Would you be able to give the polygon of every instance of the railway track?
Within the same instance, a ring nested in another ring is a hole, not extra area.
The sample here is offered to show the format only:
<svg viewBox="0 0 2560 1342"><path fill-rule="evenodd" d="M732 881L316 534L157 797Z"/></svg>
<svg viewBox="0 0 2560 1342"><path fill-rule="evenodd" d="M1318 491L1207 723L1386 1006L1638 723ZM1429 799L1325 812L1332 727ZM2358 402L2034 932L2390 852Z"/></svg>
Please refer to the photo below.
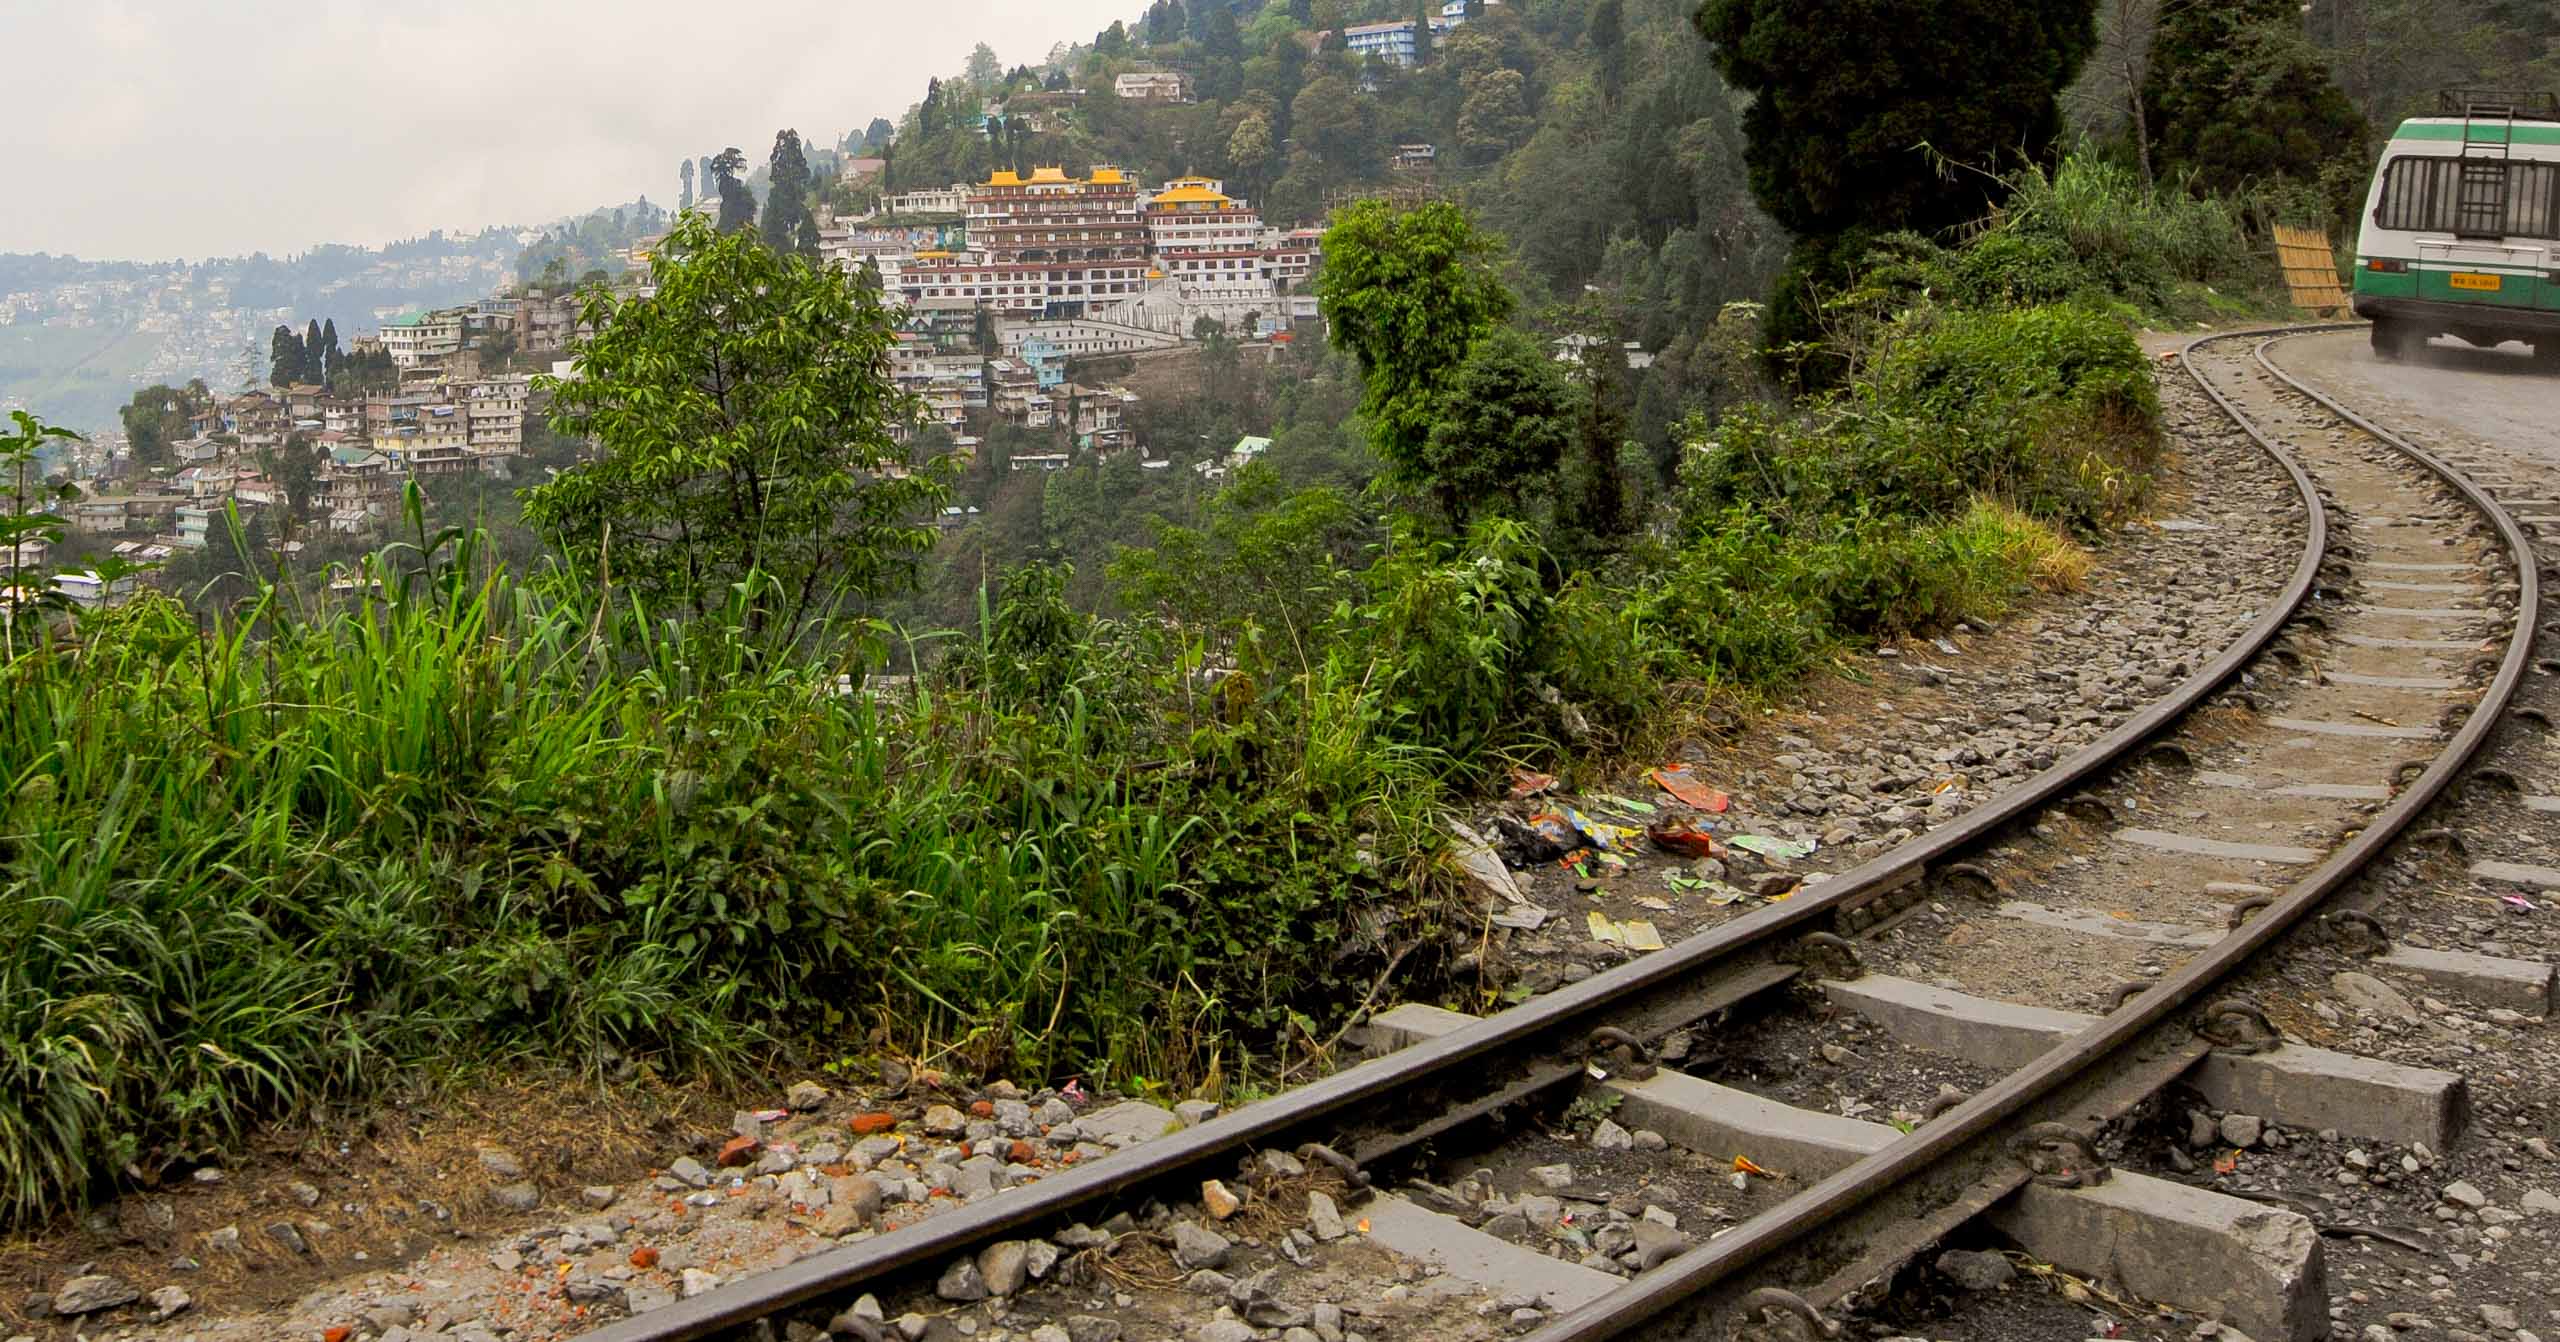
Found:
<svg viewBox="0 0 2560 1342"><path fill-rule="evenodd" d="M2277 332L2208 337L2183 351L2187 374L2294 479L2302 544L2290 580L2240 640L2101 740L1976 809L1855 869L1672 946L1482 1020L1402 1007L1374 1023L1380 1056L1290 1092L915 1224L604 1327L599 1342L656 1342L822 1328L914 1338L996 1331L1075 1338L1452 1336L1447 1319L1398 1334L1403 1301L1444 1273L1475 1278L1494 1310L1478 1331L1563 1342L1619 1337L1718 1337L1788 1315L1820 1334L1919 1255L1984 1214L2041 1198L2066 1242L2074 1215L2141 1219L2138 1175L2109 1176L2102 1150L2111 1127L2174 1083L2256 1086L2282 1121L2302 1123L2281 1092L2338 1069L2220 986L2283 937L2375 938L2390 914L2332 900L2410 827L2484 745L2532 660L2540 578L2527 533L2458 469L2290 382L2265 355ZM1917 1044L1972 1061L1983 1084L1915 1107L1908 1131L1807 1110L1717 1079L1718 1058L1672 1063L1700 1026L1815 992ZM2316 1238L2220 1272L2189 1260L2130 1288L2230 1315L2260 1341L2326 1329ZM1651 1204L1620 1158L1614 1187L1551 1159L1544 1128L1507 1118L1594 1093L1669 1147L1655 1162L1719 1174L1676 1212ZM1073 1227L1074 1258L1020 1295L950 1311L846 1310L859 1298L932 1301L936 1281L995 1252L1013 1279L1023 1243ZM2462 1082L2367 1068L2339 1126L2416 1123L2440 1143L2460 1130ZM1370 1303L1324 1316L1291 1303L1292 1275L1354 1277L1385 1259L1321 1260L1367 1244L1426 1261L1370 1286ZM1231 1262L1218 1208L1195 1211L1208 1178L1234 1181L1262 1256ZM2073 993L2016 967L2046 961L2075 966ZM1133 1293L1152 1285L1193 1303L1148 1313ZM1324 1225L1335 1206L1365 1234Z"/></svg>

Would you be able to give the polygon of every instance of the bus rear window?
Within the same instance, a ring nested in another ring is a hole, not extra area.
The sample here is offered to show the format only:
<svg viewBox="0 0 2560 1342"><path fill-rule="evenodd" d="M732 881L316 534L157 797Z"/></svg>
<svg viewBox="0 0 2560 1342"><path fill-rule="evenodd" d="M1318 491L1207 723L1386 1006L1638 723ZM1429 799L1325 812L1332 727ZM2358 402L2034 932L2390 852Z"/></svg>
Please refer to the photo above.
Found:
<svg viewBox="0 0 2560 1342"><path fill-rule="evenodd" d="M2465 159L2454 157L2404 156L2390 160L2384 171L2383 188L2375 214L2376 224L2386 229L2479 236L2508 236L2560 241L2560 163L2468 159L2475 174L2487 175L2491 170L2504 175L2504 209L2499 209L2497 178L2475 179L2467 202L2464 190Z"/></svg>

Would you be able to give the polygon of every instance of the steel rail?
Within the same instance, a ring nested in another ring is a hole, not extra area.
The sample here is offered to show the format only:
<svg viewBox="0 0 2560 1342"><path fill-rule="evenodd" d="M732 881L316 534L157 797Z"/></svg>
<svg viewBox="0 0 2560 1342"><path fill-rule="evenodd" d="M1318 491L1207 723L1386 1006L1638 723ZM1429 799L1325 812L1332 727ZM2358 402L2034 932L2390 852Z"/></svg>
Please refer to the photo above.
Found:
<svg viewBox="0 0 2560 1342"><path fill-rule="evenodd" d="M2288 583L2245 633L2170 692L2079 751L1982 805L1780 904L1768 905L1684 941L1443 1035L1103 1159L867 1240L825 1252L605 1326L587 1335L597 1342L688 1342L763 1319L822 1296L852 1292L946 1260L1026 1227L1056 1222L1116 1194L1193 1171L1221 1155L1289 1142L1280 1140L1362 1105L1388 1105L1472 1061L1546 1040L1570 1039L1634 996L1665 989L1779 944L1791 932L1824 930L1811 924L1925 876L1930 867L1968 850L2108 769L2180 719L2246 667L2279 634L2313 590L2326 548L2326 512L2307 475L2281 451L2260 439L2297 484L2308 522L2305 548ZM1538 1332L1538 1341L1607 1336L1676 1303L1678 1296L1647 1290L1647 1283L1708 1251L1722 1264L1747 1237L1740 1228L1596 1305L1640 1297L1649 1307L1604 1331ZM1930 1124L1931 1140L1951 1121ZM1742 1264L1717 1267L1710 1281ZM1836 1179L1798 1196L1823 1193Z"/></svg>
<svg viewBox="0 0 2560 1342"><path fill-rule="evenodd" d="M2433 472L2487 518L2506 543L2523 581L2514 629L2496 675L2463 725L2424 772L2351 839L2254 917L2120 1008L1911 1134L1635 1281L1528 1334L1524 1342L1589 1342L1621 1336L1691 1301L1887 1191L1925 1174L1961 1149L2012 1127L2033 1103L2142 1041L2291 928L2386 849L2454 780L2456 774L2485 743L2520 684L2533 652L2539 597L2537 566L2529 538L2494 499L2443 461L2341 407L2265 363L2264 349L2289 336L2351 327L2325 324L2206 336L2188 344L2180 357L2197 384L2251 437L2288 467L2320 518L2316 490L2287 452L2242 413L2194 364L2194 351L2214 341L2256 338L2259 361L2282 379ZM2308 550L2294 580L2305 594L2322 555ZM2314 529L2325 542L2325 520Z"/></svg>

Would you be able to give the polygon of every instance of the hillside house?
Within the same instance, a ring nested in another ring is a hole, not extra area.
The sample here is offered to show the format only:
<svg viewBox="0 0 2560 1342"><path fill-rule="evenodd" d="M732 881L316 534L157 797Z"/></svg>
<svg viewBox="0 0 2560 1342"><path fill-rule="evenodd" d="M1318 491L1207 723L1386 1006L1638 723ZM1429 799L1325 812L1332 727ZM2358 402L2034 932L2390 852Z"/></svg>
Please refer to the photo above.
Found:
<svg viewBox="0 0 2560 1342"><path fill-rule="evenodd" d="M1186 104L1192 101L1190 77L1178 71L1153 70L1124 72L1115 77L1113 90L1115 97L1127 101L1166 104Z"/></svg>

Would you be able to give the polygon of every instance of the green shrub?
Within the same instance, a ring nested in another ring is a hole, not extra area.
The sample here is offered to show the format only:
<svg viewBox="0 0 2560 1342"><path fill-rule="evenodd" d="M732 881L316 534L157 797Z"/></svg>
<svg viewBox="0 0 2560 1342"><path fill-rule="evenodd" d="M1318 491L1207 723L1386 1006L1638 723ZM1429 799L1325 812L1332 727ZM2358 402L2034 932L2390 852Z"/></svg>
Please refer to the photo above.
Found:
<svg viewBox="0 0 2560 1342"><path fill-rule="evenodd" d="M2208 307L2207 287L2235 295L2273 290L2279 276L2251 245L2244 209L2238 202L2194 192L2184 183L2165 183L2146 191L2132 169L2094 153L2081 150L2050 173L2032 164L2010 180L2010 195L1986 229L1953 246L1911 233L1887 235L1867 250L1860 286L1865 303L1899 311L1915 294L1966 309L2020 308L2064 304L2116 312L2128 320L2177 321Z"/></svg>

